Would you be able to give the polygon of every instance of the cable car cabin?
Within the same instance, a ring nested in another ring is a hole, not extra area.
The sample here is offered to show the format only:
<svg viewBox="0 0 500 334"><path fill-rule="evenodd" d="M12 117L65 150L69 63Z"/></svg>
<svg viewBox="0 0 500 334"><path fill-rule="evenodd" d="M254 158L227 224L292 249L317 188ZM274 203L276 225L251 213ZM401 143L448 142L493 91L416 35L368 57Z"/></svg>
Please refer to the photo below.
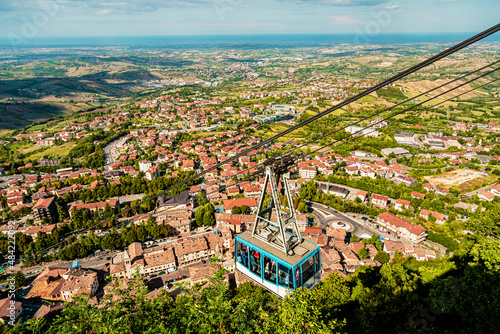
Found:
<svg viewBox="0 0 500 334"><path fill-rule="evenodd" d="M235 240L236 256L236 269L251 279L271 292L283 298L292 291L301 287L304 289L311 289L320 282L321 268L320 250L319 246L307 240L302 239L302 243L295 245L293 255L288 255L279 249L253 236L251 231L246 231L236 236ZM293 234L286 232L287 237L294 238Z"/></svg>

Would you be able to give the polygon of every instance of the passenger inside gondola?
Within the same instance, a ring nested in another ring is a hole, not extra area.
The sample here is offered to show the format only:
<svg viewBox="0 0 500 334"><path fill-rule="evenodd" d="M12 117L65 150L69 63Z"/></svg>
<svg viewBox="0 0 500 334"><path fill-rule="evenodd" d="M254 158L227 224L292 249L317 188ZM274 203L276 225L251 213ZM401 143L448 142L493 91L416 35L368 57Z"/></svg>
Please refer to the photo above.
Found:
<svg viewBox="0 0 500 334"><path fill-rule="evenodd" d="M286 287L292 289L294 288L293 278L290 272L292 270L291 269L280 264L278 264L278 284L284 287Z"/></svg>
<svg viewBox="0 0 500 334"><path fill-rule="evenodd" d="M257 275L261 276L260 258L260 254L254 250L252 249L250 249L250 270Z"/></svg>
<svg viewBox="0 0 500 334"><path fill-rule="evenodd" d="M247 246L240 243L238 244L237 261L242 264L246 267L248 268L248 257L247 253L248 251Z"/></svg>
<svg viewBox="0 0 500 334"><path fill-rule="evenodd" d="M270 282L275 283L276 283L276 270L275 261L270 259L266 256L264 256L264 278Z"/></svg>

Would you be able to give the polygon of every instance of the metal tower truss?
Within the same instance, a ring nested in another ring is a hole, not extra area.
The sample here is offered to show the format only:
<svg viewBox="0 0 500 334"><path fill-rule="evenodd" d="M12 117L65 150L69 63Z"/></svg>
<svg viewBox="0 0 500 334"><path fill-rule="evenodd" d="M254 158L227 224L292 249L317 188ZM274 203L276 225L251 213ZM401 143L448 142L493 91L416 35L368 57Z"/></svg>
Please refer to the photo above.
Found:
<svg viewBox="0 0 500 334"><path fill-rule="evenodd" d="M275 168L271 166L266 166L265 171L265 179L257 210L256 220L252 232L252 236L282 251L287 255L293 256L296 253L302 253L301 247L295 247L303 242L299 231L293 204L293 199L290 192L288 181L290 177L290 173L283 168ZM280 201L279 183L282 177L284 190L288 203L287 207L282 208ZM270 204L267 208L263 208L266 193L268 192L268 185L271 191L271 197ZM273 215L276 221L270 220Z"/></svg>

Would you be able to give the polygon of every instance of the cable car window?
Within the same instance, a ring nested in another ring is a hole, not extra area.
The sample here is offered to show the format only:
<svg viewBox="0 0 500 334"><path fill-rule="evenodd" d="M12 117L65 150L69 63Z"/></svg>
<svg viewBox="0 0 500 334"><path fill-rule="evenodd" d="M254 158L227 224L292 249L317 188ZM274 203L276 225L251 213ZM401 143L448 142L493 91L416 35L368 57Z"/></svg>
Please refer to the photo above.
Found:
<svg viewBox="0 0 500 334"><path fill-rule="evenodd" d="M273 283L276 284L276 274L277 270L276 261L273 260L266 256L265 255L263 259L264 261L264 278L268 281Z"/></svg>
<svg viewBox="0 0 500 334"><path fill-rule="evenodd" d="M248 268L249 267L248 252L248 247L245 245L239 242L237 244L237 261L242 264L246 267Z"/></svg>
<svg viewBox="0 0 500 334"><path fill-rule="evenodd" d="M250 257L249 255L250 262L249 260L250 266L250 270L254 273L259 276L261 276L261 257L259 252L250 248L249 251Z"/></svg>
<svg viewBox="0 0 500 334"><path fill-rule="evenodd" d="M278 284L285 287L292 289L294 288L293 283L293 277L291 273L291 269L281 264L278 264Z"/></svg>
<svg viewBox="0 0 500 334"><path fill-rule="evenodd" d="M316 252L314 256L315 261L315 265L316 269L315 271L316 273L320 271L321 270L321 266L319 258L319 252Z"/></svg>
<svg viewBox="0 0 500 334"><path fill-rule="evenodd" d="M312 277L313 277L315 273L315 269L314 256L312 256L304 262L301 267L302 267L303 282L305 283L306 282Z"/></svg>
<svg viewBox="0 0 500 334"><path fill-rule="evenodd" d="M301 276L301 272L300 267L296 267L295 272L294 278L295 277L296 288L300 287L302 285Z"/></svg>

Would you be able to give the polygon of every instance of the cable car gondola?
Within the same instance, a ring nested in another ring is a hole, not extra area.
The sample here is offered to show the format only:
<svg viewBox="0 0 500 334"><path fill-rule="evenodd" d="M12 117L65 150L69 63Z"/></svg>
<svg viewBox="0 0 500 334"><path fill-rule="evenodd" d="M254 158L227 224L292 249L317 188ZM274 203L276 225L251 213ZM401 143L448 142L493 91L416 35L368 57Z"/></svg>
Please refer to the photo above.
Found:
<svg viewBox="0 0 500 334"><path fill-rule="evenodd" d="M297 288L310 289L319 284L321 272L321 259L319 246L301 237L294 212L292 199L287 182L289 175L282 173L287 164L280 161L279 168L266 167L266 175L262 192L258 207L257 216L252 231L248 230L235 237L236 269L253 281L282 298ZM288 200L290 213L282 212L277 190L279 179L283 174L284 188ZM263 209L263 203L269 183L271 190L271 201L268 208ZM275 221L270 221L273 216Z"/></svg>

